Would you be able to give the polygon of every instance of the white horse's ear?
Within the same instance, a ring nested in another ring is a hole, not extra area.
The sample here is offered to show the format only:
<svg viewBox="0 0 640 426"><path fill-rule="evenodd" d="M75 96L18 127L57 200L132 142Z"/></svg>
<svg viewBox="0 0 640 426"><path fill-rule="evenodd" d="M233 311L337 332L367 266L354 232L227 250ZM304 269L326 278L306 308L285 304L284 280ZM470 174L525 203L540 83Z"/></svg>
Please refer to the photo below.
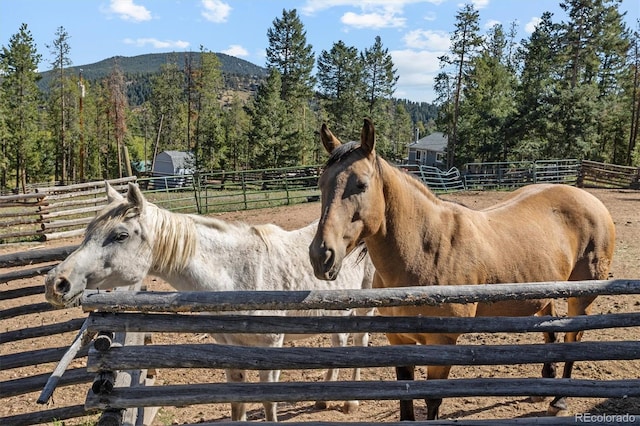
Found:
<svg viewBox="0 0 640 426"><path fill-rule="evenodd" d="M110 185L108 181L105 181L105 186L107 194L107 200L109 204L113 202L123 200L124 198L121 194Z"/></svg>
<svg viewBox="0 0 640 426"><path fill-rule="evenodd" d="M128 186L127 199L129 203L135 206L139 209L139 212L142 212L146 201L141 191L137 185L133 183L129 182Z"/></svg>
<svg viewBox="0 0 640 426"><path fill-rule="evenodd" d="M321 140L326 151L330 154L332 153L334 149L341 145L341 143L338 138L336 138L328 128L327 124L323 122L320 132Z"/></svg>
<svg viewBox="0 0 640 426"><path fill-rule="evenodd" d="M373 123L370 118L365 118L363 127L361 133L361 145L368 154L374 151L375 145L375 131Z"/></svg>

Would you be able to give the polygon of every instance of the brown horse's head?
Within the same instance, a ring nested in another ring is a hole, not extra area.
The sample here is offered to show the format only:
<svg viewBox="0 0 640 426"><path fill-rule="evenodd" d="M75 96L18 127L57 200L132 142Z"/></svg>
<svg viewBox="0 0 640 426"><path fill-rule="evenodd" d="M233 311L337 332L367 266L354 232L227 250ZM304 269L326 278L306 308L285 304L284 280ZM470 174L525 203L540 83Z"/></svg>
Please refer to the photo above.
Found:
<svg viewBox="0 0 640 426"><path fill-rule="evenodd" d="M317 279L332 280L337 277L343 258L355 248L362 240L378 231L383 224L384 214L384 202L381 181L379 177L380 169L375 150L375 133L373 124L369 119L365 119L360 142L350 142L343 145L324 124L321 129L321 140L330 157L319 181L321 193L322 213L316 234L309 248L311 261Z"/></svg>

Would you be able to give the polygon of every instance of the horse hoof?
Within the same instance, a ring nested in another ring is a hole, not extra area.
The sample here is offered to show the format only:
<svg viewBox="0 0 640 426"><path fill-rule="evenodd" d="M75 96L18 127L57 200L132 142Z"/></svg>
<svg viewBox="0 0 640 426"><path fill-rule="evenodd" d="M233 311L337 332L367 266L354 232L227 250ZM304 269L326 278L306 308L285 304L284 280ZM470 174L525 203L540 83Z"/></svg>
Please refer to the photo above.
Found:
<svg viewBox="0 0 640 426"><path fill-rule="evenodd" d="M529 398L529 402L534 403L542 402L545 401L546 397L542 396L530 396Z"/></svg>
<svg viewBox="0 0 640 426"><path fill-rule="evenodd" d="M343 413L347 414L351 414L356 412L357 411L359 406L359 402L357 401L346 401L343 405L342 409Z"/></svg>
<svg viewBox="0 0 640 426"><path fill-rule="evenodd" d="M321 410L326 410L328 407L328 405L326 401L319 401L315 402L315 408Z"/></svg>
<svg viewBox="0 0 640 426"><path fill-rule="evenodd" d="M569 411L565 408L561 408L553 406L550 405L547 410L547 414L550 416L561 417L566 417L570 416L570 415Z"/></svg>

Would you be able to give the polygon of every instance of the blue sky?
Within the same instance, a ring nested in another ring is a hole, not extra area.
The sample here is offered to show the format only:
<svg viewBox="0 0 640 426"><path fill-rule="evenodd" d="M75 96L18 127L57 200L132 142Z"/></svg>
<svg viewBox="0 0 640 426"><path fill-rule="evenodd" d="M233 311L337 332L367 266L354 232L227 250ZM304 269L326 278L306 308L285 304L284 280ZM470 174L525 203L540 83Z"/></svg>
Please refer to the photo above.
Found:
<svg viewBox="0 0 640 426"><path fill-rule="evenodd" d="M197 50L202 46L211 51L230 54L261 66L265 66L265 50L268 44L266 33L275 18L281 17L283 9L296 9L307 32L307 40L313 47L316 57L324 50L329 50L339 40L362 51L372 45L377 34L392 56L399 78L395 97L430 102L434 100L433 79L439 70L438 57L447 52L456 14L463 4L463 0L148 0L0 0L0 43L5 47L23 22L28 25L43 59L40 69L49 69L53 57L46 45L53 42L58 27L63 26L70 36L70 57L74 66L89 64L117 55L132 56L149 53ZM518 23L519 32L517 40L527 38L544 11L554 12L554 21L559 22L566 19L558 0L469 0L479 10L482 32L499 22L506 28L514 21ZM640 0L623 0L621 10L627 12L626 22L631 29L640 15Z"/></svg>

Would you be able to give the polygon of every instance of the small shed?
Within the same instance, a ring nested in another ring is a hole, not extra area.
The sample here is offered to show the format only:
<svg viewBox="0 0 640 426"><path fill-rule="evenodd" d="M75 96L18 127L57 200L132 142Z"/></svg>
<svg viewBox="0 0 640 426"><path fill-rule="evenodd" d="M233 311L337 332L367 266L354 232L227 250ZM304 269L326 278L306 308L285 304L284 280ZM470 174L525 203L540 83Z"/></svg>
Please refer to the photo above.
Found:
<svg viewBox="0 0 640 426"><path fill-rule="evenodd" d="M448 141L448 136L441 132L434 132L429 135L422 138L408 146L408 163L441 168L445 166L445 153Z"/></svg>
<svg viewBox="0 0 640 426"><path fill-rule="evenodd" d="M152 175L155 177L164 177L164 179L154 179L154 188L164 188L181 187L191 182L191 177L194 171L195 160L192 152L184 151L167 150L157 154L153 166Z"/></svg>

